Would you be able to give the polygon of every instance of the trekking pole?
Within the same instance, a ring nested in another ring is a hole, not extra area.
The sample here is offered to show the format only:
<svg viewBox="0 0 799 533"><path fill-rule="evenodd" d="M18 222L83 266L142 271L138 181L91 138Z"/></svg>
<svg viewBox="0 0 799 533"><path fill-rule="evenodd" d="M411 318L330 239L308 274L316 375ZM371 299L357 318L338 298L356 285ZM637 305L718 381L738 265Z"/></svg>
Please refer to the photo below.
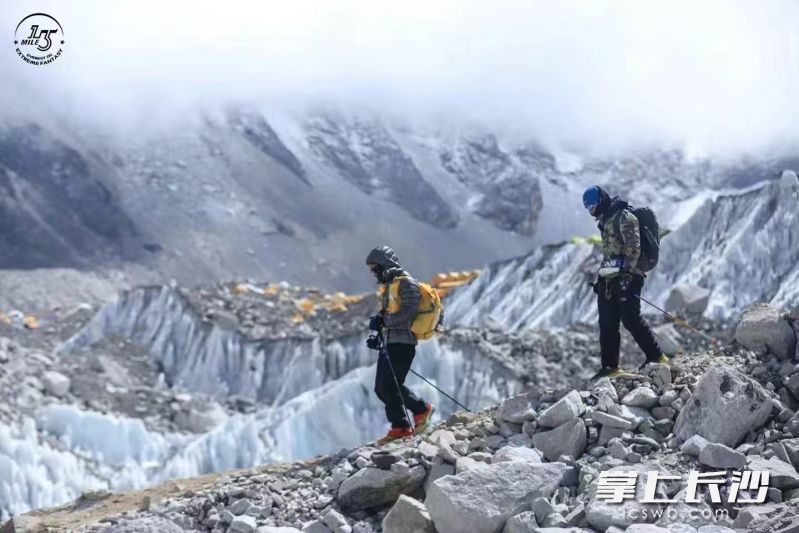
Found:
<svg viewBox="0 0 799 533"><path fill-rule="evenodd" d="M639 299L659 311L672 320L696 333L715 344L721 347L721 342L699 330L688 323L684 320L666 311L643 297L633 293Z"/></svg>
<svg viewBox="0 0 799 533"><path fill-rule="evenodd" d="M411 372L418 377L430 385L440 393L449 399L458 406L471 413L472 411L467 407L460 403L451 396L446 393L434 384L428 380L423 376L412 369L410 369L410 373Z"/></svg>
<svg viewBox="0 0 799 533"><path fill-rule="evenodd" d="M397 389L401 402L405 419L408 424L414 438L416 436L415 429L408 415L408 411L405 405L404 396L395 372L390 358L382 338L382 331L378 331L378 338L380 346L380 351L385 357Z"/></svg>

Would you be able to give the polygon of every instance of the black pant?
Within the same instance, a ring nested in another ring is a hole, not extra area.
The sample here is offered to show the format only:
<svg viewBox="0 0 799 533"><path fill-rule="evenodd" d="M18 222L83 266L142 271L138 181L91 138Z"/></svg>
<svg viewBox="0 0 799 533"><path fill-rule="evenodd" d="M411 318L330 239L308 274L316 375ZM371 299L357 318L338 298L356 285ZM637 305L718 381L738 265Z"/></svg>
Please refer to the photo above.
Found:
<svg viewBox="0 0 799 533"><path fill-rule="evenodd" d="M660 357L661 351L652 331L641 315L641 302L639 298L644 282L643 276L635 276L630 281L628 291L621 290L618 278L608 280L601 277L597 286L600 335L601 359L603 366L614 367L619 366L620 334L620 321L632 335L638 345L644 353L648 361L655 361Z"/></svg>
<svg viewBox="0 0 799 533"><path fill-rule="evenodd" d="M394 428L410 427L403 410L403 398L406 407L414 414L423 413L426 409L426 403L403 385L413 361L415 354L415 345L393 343L386 345L386 350L391 362L391 367L384 353L379 354L378 358L375 385L375 391L378 397L385 405L386 416ZM396 376L396 383L391 371L392 366ZM402 398L397 387L397 381L402 392Z"/></svg>

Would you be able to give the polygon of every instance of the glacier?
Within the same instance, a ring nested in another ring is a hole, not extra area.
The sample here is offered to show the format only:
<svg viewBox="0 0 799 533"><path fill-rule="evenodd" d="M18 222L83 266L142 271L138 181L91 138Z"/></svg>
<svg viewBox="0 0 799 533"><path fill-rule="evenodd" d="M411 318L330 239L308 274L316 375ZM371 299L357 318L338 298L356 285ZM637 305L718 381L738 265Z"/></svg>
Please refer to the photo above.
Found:
<svg viewBox="0 0 799 533"><path fill-rule="evenodd" d="M41 408L34 417L0 430L0 514L3 518L35 508L57 505L75 498L87 490L131 490L167 480L273 462L286 462L332 452L371 441L386 428L384 409L373 393L376 353L365 349L362 335L327 341L293 339L261 341L248 339L239 333L206 324L187 305L178 292L168 287L149 287L128 292L98 313L80 333L65 343L58 352L62 358L104 336L127 335L150 348L152 356L161 358L165 372L188 390L224 395L248 396L258 405L254 413L231 415L208 434L192 435L161 433L148 429L142 420L84 410L72 405L52 405ZM484 408L518 392L523 388L516 369L501 360L470 349L468 344L430 342L421 345L414 365L417 371L473 409ZM439 416L449 416L457 407L427 384L410 374L407 384L438 407ZM281 363L289 368L281 372Z"/></svg>
<svg viewBox="0 0 799 533"><path fill-rule="evenodd" d="M648 277L642 296L662 306L672 289L678 283L693 283L711 290L710 302L705 314L710 318L722 320L732 319L746 306L759 300L787 309L795 306L799 290L796 282L799 277L799 182L783 180L770 180L741 190L708 192L680 205L664 220L670 220L673 231L662 239L660 264ZM490 264L473 283L453 292L448 303L447 315L451 325L458 327L498 327L510 331L530 328L565 327L576 322L592 322L596 320L595 296L589 283L595 280L601 253L600 247L581 239L540 247L526 255Z"/></svg>

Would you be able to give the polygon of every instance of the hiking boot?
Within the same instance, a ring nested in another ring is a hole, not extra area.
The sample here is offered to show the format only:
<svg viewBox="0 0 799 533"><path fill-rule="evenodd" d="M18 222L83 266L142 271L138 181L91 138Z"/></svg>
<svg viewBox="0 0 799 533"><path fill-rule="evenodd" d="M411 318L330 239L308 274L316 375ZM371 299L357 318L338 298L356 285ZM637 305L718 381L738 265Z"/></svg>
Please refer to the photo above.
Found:
<svg viewBox="0 0 799 533"><path fill-rule="evenodd" d="M670 360L665 354L661 354L657 359L651 360L646 360L643 364L639 366L639 370L643 370L647 365L651 363L662 364L669 364Z"/></svg>
<svg viewBox="0 0 799 533"><path fill-rule="evenodd" d="M595 380L599 379L603 377L613 378L626 373L619 367L603 367L593 376L592 376L591 380Z"/></svg>
<svg viewBox="0 0 799 533"><path fill-rule="evenodd" d="M408 437L412 437L414 433L410 427L406 427L402 428L391 428L385 436L377 440L376 443L379 445L383 445L392 442L396 440L403 439Z"/></svg>
<svg viewBox="0 0 799 533"><path fill-rule="evenodd" d="M426 402L426 410L419 414L414 415L415 432L418 433L425 431L432 416L435 410L432 404Z"/></svg>

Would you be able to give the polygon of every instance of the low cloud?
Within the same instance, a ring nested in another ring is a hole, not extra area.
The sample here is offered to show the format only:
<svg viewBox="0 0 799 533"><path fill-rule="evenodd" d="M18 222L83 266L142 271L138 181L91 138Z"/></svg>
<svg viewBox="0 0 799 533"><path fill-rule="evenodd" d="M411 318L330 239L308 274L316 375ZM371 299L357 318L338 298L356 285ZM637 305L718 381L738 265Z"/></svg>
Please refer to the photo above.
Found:
<svg viewBox="0 0 799 533"><path fill-rule="evenodd" d="M180 116L193 109L246 100L267 107L294 110L318 105L377 109L409 119L438 123L478 123L497 131L526 136L550 147L580 152L607 152L654 146L678 147L696 155L734 155L799 149L799 30L799 3L791 1L521 1L469 2L444 0L393 3L360 1L226 2L97 2L75 1L8 4L0 15L0 30L10 37L17 22L33 9L54 15L64 27L66 44L63 57L47 67L34 67L18 61L9 42L0 65L6 79L22 90L3 92L4 105L20 106L34 94L61 110L96 122L134 128L146 122Z"/></svg>

